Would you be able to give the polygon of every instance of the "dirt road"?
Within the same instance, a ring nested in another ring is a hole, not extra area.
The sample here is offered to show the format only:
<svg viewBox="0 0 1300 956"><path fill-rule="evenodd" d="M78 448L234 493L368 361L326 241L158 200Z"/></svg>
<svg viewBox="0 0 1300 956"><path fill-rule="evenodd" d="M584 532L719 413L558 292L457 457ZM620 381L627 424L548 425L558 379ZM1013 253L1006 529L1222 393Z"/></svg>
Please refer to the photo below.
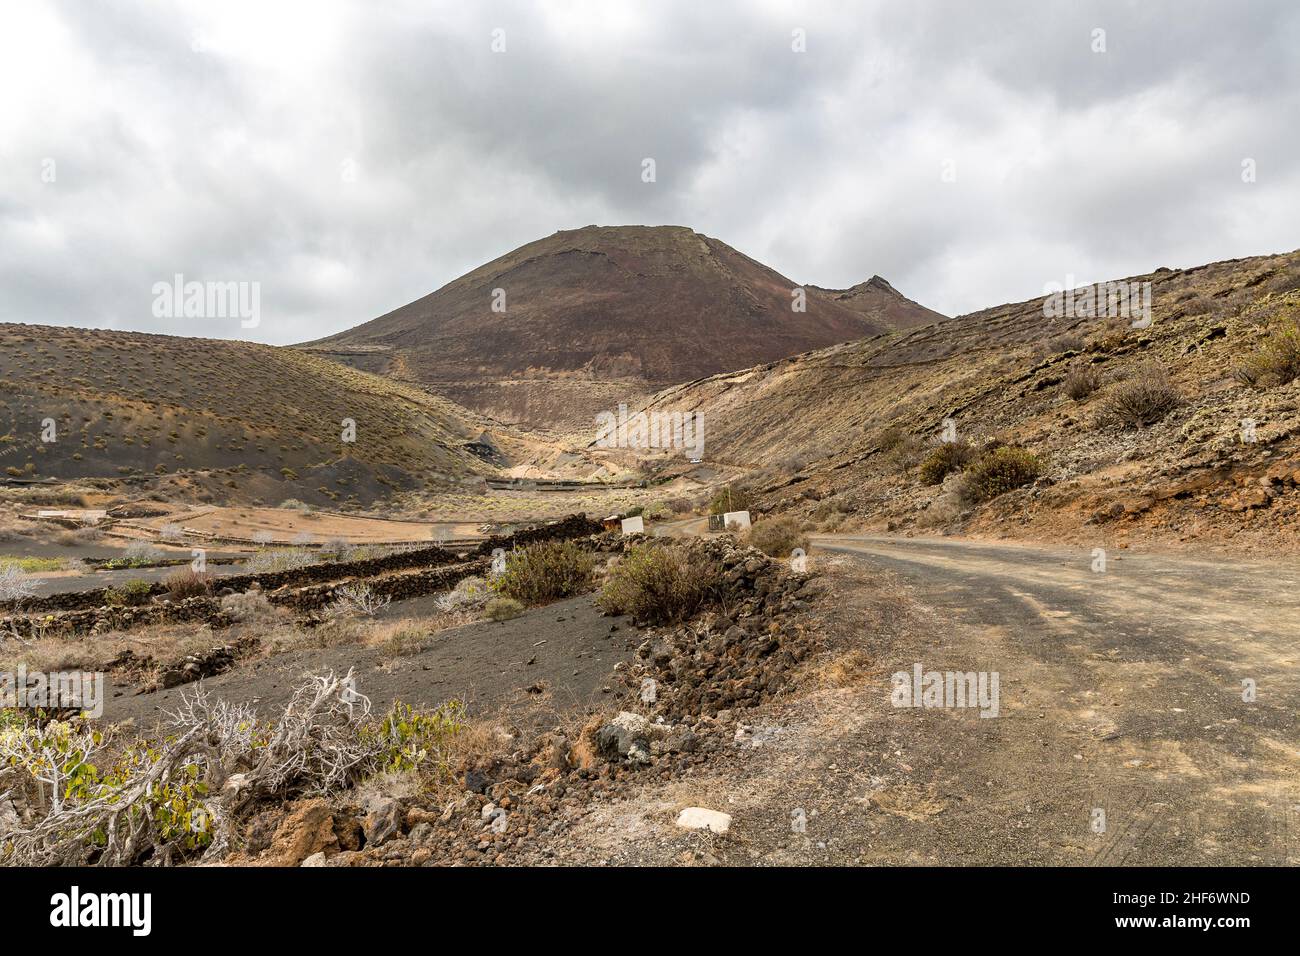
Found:
<svg viewBox="0 0 1300 956"><path fill-rule="evenodd" d="M839 595L831 622L844 656L862 659L860 670L756 719L757 728L716 768L600 811L579 828L588 862L858 863L863 864L1282 865L1299 863L1300 812L1300 562L1254 563L1111 551L1102 571L1093 552L966 541L834 536L815 538L811 562L833 582ZM925 671L998 673L999 715L982 719L975 707L893 707L891 674L911 673L916 663ZM686 834L672 826L673 813L687 804L712 807L733 814L732 832L724 839Z"/></svg>

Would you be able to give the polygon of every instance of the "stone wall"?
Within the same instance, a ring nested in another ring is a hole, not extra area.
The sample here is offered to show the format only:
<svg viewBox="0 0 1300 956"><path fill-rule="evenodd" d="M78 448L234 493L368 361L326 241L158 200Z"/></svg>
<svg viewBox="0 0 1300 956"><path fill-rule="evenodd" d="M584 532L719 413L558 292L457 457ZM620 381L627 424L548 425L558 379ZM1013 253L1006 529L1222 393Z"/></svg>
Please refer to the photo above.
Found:
<svg viewBox="0 0 1300 956"><path fill-rule="evenodd" d="M365 582L377 596L399 601L450 589L464 577L488 575L491 555L496 548L508 549L546 540L589 536L601 530L601 525L579 514L551 524L525 529L513 535L489 537L468 556L458 556L435 546L367 560L318 565L286 571L219 578L221 590L247 591L255 586L266 592L269 602L303 614L319 609L337 600L339 587L359 580ZM87 633L129 629L147 624L198 621L219 629L233 623L217 597L197 597L179 601L153 601L136 607L109 607L104 600L105 589L60 595L24 604L22 614L0 618L0 630L9 630L26 639L38 631L48 634ZM152 595L162 596L167 589L156 584ZM58 599L79 599L62 606Z"/></svg>
<svg viewBox="0 0 1300 956"><path fill-rule="evenodd" d="M486 539L465 557L437 546L404 551L378 557L347 562L322 563L289 570L227 576L216 580L215 586L221 589L248 590L255 585L267 592L287 587L302 587L323 582L372 577L406 569L447 566L489 555L498 547L506 550L545 540L584 537L602 532L602 525L580 513L552 523L530 527L511 535L497 536ZM11 618L0 617L0 629L11 619L78 610L92 610L107 605L107 587L83 591L69 592L21 601L0 603L0 610L9 612L22 611ZM149 597L164 595L167 589L163 583L154 583Z"/></svg>

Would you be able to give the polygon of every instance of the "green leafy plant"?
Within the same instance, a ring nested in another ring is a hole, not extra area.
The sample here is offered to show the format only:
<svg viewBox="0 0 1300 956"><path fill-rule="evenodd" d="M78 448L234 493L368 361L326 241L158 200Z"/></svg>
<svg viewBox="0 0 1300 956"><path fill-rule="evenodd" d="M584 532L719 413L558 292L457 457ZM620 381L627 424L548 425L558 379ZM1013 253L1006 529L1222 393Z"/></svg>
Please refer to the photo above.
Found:
<svg viewBox="0 0 1300 956"><path fill-rule="evenodd" d="M592 586L595 558L576 541L549 541L530 545L507 555L505 570L491 578L491 587L500 594L531 605L571 596L588 590Z"/></svg>
<svg viewBox="0 0 1300 956"><path fill-rule="evenodd" d="M460 700L454 699L429 712L419 711L401 701L395 701L376 729L364 728L361 733L363 740L374 734L380 746L374 760L379 770L392 772L433 771L444 777L451 777L451 770L446 759L450 741L466 727L466 707Z"/></svg>

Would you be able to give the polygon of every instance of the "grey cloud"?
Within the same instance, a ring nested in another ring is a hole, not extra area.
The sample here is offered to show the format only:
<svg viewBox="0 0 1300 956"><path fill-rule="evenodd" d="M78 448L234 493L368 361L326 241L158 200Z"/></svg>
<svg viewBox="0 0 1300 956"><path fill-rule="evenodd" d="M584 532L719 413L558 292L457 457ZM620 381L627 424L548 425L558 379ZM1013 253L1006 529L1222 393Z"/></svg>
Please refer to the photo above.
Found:
<svg viewBox="0 0 1300 956"><path fill-rule="evenodd" d="M1082 282L1292 247L1300 177L1298 116L1300 12L1284 1L1221 5L1161 3L899 4L700 2L624 4L365 4L340 1L288 6L6 4L0 18L0 247L0 320L95 325L288 343L326 335L391 309L528 240L590 223L679 223L710 233L799 281L841 287L880 273L917 300L951 314L1039 294L1043 283L1074 273ZM190 278L261 282L263 326L152 317L150 286L179 272ZM1242 158L1258 160L1259 182L1240 182ZM807 29L808 53L791 53L790 30ZM490 52L490 30L506 29L507 54ZM641 183L640 161L657 160L658 183ZM39 181L44 157L58 161L57 183ZM1091 52L1092 28L1107 30L1107 53ZM940 182L940 163L956 160L958 182Z"/></svg>

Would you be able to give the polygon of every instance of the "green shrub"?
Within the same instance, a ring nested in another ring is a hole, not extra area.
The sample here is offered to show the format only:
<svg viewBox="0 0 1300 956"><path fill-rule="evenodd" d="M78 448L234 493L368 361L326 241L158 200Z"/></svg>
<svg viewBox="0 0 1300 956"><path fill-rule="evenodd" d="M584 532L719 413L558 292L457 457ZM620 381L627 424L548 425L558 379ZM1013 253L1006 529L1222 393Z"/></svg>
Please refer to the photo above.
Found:
<svg viewBox="0 0 1300 956"><path fill-rule="evenodd" d="M529 604L537 604L582 593L592 586L595 558L576 541L549 541L531 545L507 555L506 570L493 578L491 584L496 592Z"/></svg>
<svg viewBox="0 0 1300 956"><path fill-rule="evenodd" d="M126 582L119 588L109 589L105 594L106 603L116 607L139 606L147 603L152 592L152 584L142 579L133 579Z"/></svg>
<svg viewBox="0 0 1300 956"><path fill-rule="evenodd" d="M1154 365L1146 365L1138 368L1130 378L1113 386L1104 398L1103 411L1107 417L1127 427L1140 427L1157 423L1181 403L1181 397L1163 369Z"/></svg>
<svg viewBox="0 0 1300 956"><path fill-rule="evenodd" d="M450 780L453 770L448 759L452 740L467 727L465 704L454 698L432 711L421 711L396 700L377 728L363 727L358 735L367 742L373 733L382 747L373 759L380 772L421 772Z"/></svg>
<svg viewBox="0 0 1300 956"><path fill-rule="evenodd" d="M524 613L524 606L517 600L507 597L494 597L484 605L484 614L487 619L498 622L515 619Z"/></svg>
<svg viewBox="0 0 1300 956"><path fill-rule="evenodd" d="M608 575L596 602L606 613L629 614L638 622L648 624L674 623L688 619L698 612L720 586L722 578L721 568L712 562L694 563L683 546L648 542L632 548L624 554Z"/></svg>
<svg viewBox="0 0 1300 956"><path fill-rule="evenodd" d="M1000 446L982 456L964 471L964 496L976 502L989 500L1015 488L1025 485L1037 479L1043 470L1038 457L1026 449L1010 446Z"/></svg>
<svg viewBox="0 0 1300 956"><path fill-rule="evenodd" d="M1300 324L1293 322L1271 332L1256 352L1246 358L1234 371L1234 375L1241 383L1256 387L1264 387L1284 385L1300 377Z"/></svg>
<svg viewBox="0 0 1300 956"><path fill-rule="evenodd" d="M808 549L810 540L797 521L789 517L775 517L754 523L747 535L747 543L772 557L784 557L790 555L795 548Z"/></svg>
<svg viewBox="0 0 1300 956"><path fill-rule="evenodd" d="M919 478L925 485L939 485L949 473L963 468L974 456L974 449L965 440L939 443L922 461L919 468Z"/></svg>

